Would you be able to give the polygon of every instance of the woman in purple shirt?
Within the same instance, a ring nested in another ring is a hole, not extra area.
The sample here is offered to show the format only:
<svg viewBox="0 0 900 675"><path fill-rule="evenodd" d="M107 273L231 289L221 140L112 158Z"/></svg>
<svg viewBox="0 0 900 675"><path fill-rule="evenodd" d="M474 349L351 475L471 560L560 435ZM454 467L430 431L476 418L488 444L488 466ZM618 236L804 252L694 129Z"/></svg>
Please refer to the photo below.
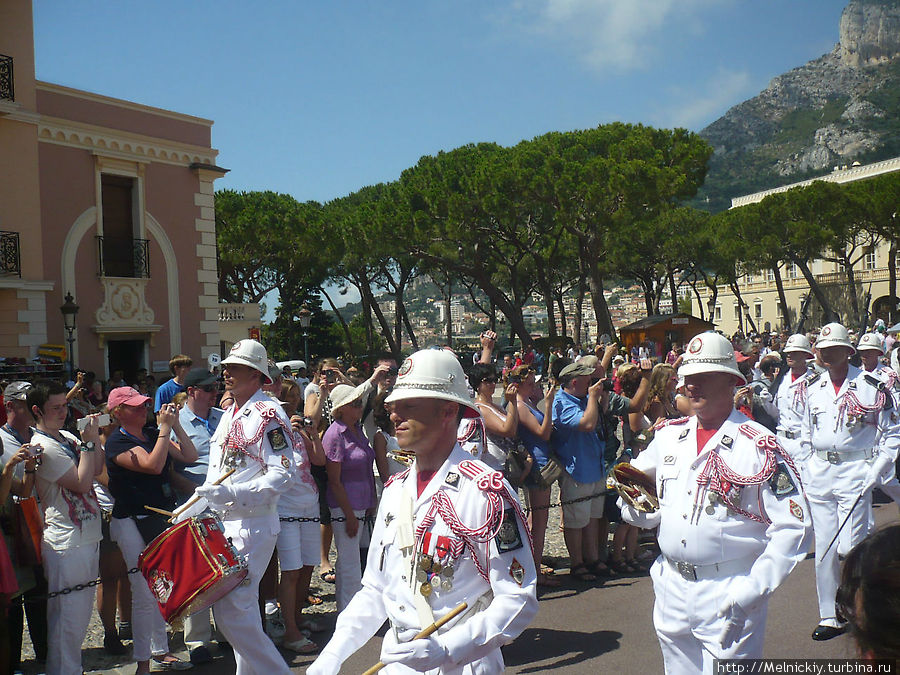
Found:
<svg viewBox="0 0 900 675"><path fill-rule="evenodd" d="M336 575L336 598L338 612L342 611L356 592L361 588L360 520L365 517L366 511L376 505L373 468L375 455L363 432L360 422L362 415L362 389L339 383L330 393L333 420L322 439L327 461L326 467L328 479L326 499L331 512L337 556L335 567Z"/></svg>

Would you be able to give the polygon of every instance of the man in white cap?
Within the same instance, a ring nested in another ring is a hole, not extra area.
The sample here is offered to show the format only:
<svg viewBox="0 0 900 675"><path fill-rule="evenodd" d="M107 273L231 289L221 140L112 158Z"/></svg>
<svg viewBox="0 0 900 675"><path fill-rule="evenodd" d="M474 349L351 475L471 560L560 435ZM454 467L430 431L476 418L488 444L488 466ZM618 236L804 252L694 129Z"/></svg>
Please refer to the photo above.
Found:
<svg viewBox="0 0 900 675"><path fill-rule="evenodd" d="M891 368L880 362L880 358L884 355L882 335L874 332L865 334L861 337L857 347L863 370L878 377L884 382L887 392L892 395L894 411L900 409L900 376ZM900 482L897 478L896 466L891 466L879 479L876 486L896 503L900 504ZM869 530L874 530L874 512L870 510Z"/></svg>
<svg viewBox="0 0 900 675"><path fill-rule="evenodd" d="M788 368L787 372L783 375L776 391L775 402L778 412L777 434L781 445L795 460L799 447L799 437L802 415L805 408L806 394L806 378L810 373L809 361L813 359L814 355L808 338L802 334L794 334L789 337L782 351ZM804 468L798 466L802 473Z"/></svg>
<svg viewBox="0 0 900 675"><path fill-rule="evenodd" d="M800 455L806 459L806 487L815 533L816 563L816 580L820 620L812 635L814 640L827 640L843 633L847 626L836 617L835 602L839 579L838 546L833 542L840 526L848 515L848 546L853 547L867 535L872 488L896 458L900 439L893 399L880 379L853 366L849 362L854 350L845 327L838 323L829 323L822 328L816 344L818 355L826 369L820 376L807 379L807 408L801 419Z"/></svg>
<svg viewBox="0 0 900 675"><path fill-rule="evenodd" d="M479 414L468 394L465 375L454 355L443 350L426 349L415 353L401 364L394 390L387 398L400 447L416 453L413 467L395 476L386 484L375 525L362 586L338 618L334 636L307 672L311 675L336 675L345 659L369 640L387 618L391 622L382 645L381 659L389 673L501 673L504 667L500 647L518 637L537 612L535 590L536 574L531 552L530 535L514 492L502 476L464 451L456 441L459 420ZM469 607L428 638L413 639L415 635L465 601Z"/></svg>
<svg viewBox="0 0 900 675"><path fill-rule="evenodd" d="M657 528L661 554L650 570L656 599L653 616L667 674L712 673L715 659L760 658L762 654L768 599L805 553L803 538L809 523L808 510L793 462L766 428L732 408L735 387L744 383L729 339L709 331L690 340L679 373L683 375L695 416L670 421L656 431L653 441L631 464L655 479L660 508L646 515L621 502L623 519L643 528Z"/></svg>
<svg viewBox="0 0 900 675"><path fill-rule="evenodd" d="M197 513L208 505L221 514L226 535L241 555L247 557L249 568L249 583L241 584L212 607L217 627L234 649L237 675L290 673L289 669L276 647L263 631L258 604L259 583L270 560L280 527L277 506L278 498L293 476L293 435L289 421L281 406L262 391L262 385L271 384L266 350L259 342L247 339L234 344L228 357L222 361L225 389L234 397L234 405L226 410L210 441L209 466L206 482L196 488L195 494L204 497L192 509L180 512L180 518ZM219 485L213 484L232 468L236 471Z"/></svg>

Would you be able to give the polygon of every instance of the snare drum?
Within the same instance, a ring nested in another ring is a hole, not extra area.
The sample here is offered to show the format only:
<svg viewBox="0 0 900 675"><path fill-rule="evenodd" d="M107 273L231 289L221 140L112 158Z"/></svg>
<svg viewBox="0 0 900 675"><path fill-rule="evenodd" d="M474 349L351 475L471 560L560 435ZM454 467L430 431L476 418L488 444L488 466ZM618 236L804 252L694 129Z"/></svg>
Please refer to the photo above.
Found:
<svg viewBox="0 0 900 675"><path fill-rule="evenodd" d="M247 560L239 555L225 536L221 521L208 512L188 519L168 529L153 540L140 555L138 565L159 605L162 615L169 624L176 624L186 617L209 607L240 584L248 574Z"/></svg>

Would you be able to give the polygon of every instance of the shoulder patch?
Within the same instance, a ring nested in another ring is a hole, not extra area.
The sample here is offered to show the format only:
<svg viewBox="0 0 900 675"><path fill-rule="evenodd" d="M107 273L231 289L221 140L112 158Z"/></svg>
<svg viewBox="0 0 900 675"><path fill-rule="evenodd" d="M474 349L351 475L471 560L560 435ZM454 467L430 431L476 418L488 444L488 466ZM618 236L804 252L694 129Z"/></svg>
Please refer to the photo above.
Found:
<svg viewBox="0 0 900 675"><path fill-rule="evenodd" d="M813 372L805 378L806 384L810 385L816 382L821 376L821 372Z"/></svg>
<svg viewBox="0 0 900 675"><path fill-rule="evenodd" d="M778 463L774 472L768 481L773 494L778 498L792 495L797 493L798 489L787 467L782 463Z"/></svg>
<svg viewBox="0 0 900 675"><path fill-rule="evenodd" d="M282 453L289 446L283 430L279 427L278 427L268 432L267 436L274 452Z"/></svg>
<svg viewBox="0 0 900 675"><path fill-rule="evenodd" d="M516 550L523 547L523 541L519 529L514 509L509 508L504 509L502 521L499 529L495 537L495 541L498 550L501 554Z"/></svg>
<svg viewBox="0 0 900 675"><path fill-rule="evenodd" d="M449 486L454 487L458 487L460 477L458 473L454 472L448 472L444 482Z"/></svg>

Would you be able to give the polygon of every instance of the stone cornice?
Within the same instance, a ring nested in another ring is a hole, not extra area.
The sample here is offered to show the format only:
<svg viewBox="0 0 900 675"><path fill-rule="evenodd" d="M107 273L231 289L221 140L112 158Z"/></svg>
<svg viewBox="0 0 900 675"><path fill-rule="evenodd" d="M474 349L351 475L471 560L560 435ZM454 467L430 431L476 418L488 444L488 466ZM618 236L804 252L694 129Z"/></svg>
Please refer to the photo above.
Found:
<svg viewBox="0 0 900 675"><path fill-rule="evenodd" d="M98 154L107 154L114 157L135 161L168 163L182 166L197 163L214 165L219 151L211 148L170 141L163 141L157 138L42 115L38 123L38 141L90 150Z"/></svg>
<svg viewBox="0 0 900 675"><path fill-rule="evenodd" d="M732 208L759 202L769 195L783 192L796 187L807 186L816 181L822 181L838 183L846 183L900 170L900 157L869 164L835 170L830 174L762 191L732 199Z"/></svg>
<svg viewBox="0 0 900 675"><path fill-rule="evenodd" d="M56 84L36 80L36 89L40 90L78 98L107 105L111 105L122 108L169 118L175 120L211 127L215 123L211 120L141 104L130 101L114 98L82 90L71 88Z"/></svg>

